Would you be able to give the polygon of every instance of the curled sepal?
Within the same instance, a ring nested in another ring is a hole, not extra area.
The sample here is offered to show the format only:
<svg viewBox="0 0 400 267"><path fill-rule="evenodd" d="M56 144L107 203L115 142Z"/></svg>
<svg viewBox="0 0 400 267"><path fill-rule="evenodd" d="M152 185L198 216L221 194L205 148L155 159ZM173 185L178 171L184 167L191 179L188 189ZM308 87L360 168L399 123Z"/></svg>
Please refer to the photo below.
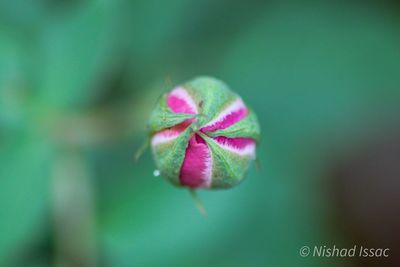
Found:
<svg viewBox="0 0 400 267"><path fill-rule="evenodd" d="M179 177L180 177L180 171L185 155L185 151L192 131L188 128L182 131L177 127L176 129L170 129L162 131L154 135L152 139L151 144L152 149L156 165L162 176L166 178L171 182L176 185L181 185Z"/></svg>
<svg viewBox="0 0 400 267"><path fill-rule="evenodd" d="M202 135L210 148L212 157L212 179L211 188L230 188L240 183L243 179L251 162L255 159L255 141L248 138L228 138L224 137L210 138L204 135Z"/></svg>
<svg viewBox="0 0 400 267"><path fill-rule="evenodd" d="M226 106L237 98L237 95L230 91L226 84L219 80L207 77L200 77L184 84L183 86L188 93L193 99L193 100L198 106L198 114L202 114L197 121L198 125L204 125L217 117Z"/></svg>
<svg viewBox="0 0 400 267"><path fill-rule="evenodd" d="M165 94L160 97L155 106L150 116L148 123L148 129L150 133L154 133L167 128L171 127L180 123L186 120L196 117L196 114L180 113L173 112L167 105L167 95Z"/></svg>
<svg viewBox="0 0 400 267"><path fill-rule="evenodd" d="M234 124L224 129L214 131L207 134L211 137L223 136L233 138L240 137L244 137L251 138L258 142L260 139L260 127L258 123L258 119L253 111L249 109L249 113L246 117Z"/></svg>

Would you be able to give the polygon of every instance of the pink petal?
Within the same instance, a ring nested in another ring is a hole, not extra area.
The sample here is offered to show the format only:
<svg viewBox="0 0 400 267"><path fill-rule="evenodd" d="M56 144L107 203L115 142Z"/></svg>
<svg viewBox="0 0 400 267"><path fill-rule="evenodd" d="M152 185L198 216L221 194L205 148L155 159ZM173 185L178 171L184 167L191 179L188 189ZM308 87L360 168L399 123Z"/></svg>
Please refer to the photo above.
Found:
<svg viewBox="0 0 400 267"><path fill-rule="evenodd" d="M203 138L196 134L190 139L188 146L186 150L185 158L181 168L180 174L180 178L181 184L190 187L194 188L203 187L209 187L211 183L211 178L212 160L209 148Z"/></svg>
<svg viewBox="0 0 400 267"><path fill-rule="evenodd" d="M178 87L173 90L170 93L167 97L167 104L172 111L176 113L196 114L197 112L197 108L195 103L191 96L188 94L186 90L181 87Z"/></svg>
<svg viewBox="0 0 400 267"><path fill-rule="evenodd" d="M247 109L242 100L239 98L221 112L217 118L216 118L210 122L201 129L202 132L211 132L219 130L224 129L230 126L244 118L247 114Z"/></svg>
<svg viewBox="0 0 400 267"><path fill-rule="evenodd" d="M255 157L255 152L256 144L254 140L250 138L244 138L240 137L236 138L230 138L222 136L218 136L218 137L213 138L221 147L234 153L245 156L250 156Z"/></svg>

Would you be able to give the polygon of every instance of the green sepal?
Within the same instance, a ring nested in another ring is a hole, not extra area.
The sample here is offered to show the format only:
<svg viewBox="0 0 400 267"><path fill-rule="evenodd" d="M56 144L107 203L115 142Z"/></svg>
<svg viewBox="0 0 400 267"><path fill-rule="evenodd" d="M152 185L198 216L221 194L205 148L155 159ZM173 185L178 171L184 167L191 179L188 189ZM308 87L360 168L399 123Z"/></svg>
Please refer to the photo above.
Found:
<svg viewBox="0 0 400 267"><path fill-rule="evenodd" d="M167 94L163 94L159 99L155 107L150 116L148 124L149 133L151 134L178 124L188 119L196 117L196 114L176 113L172 112L167 105L167 101L166 100Z"/></svg>
<svg viewBox="0 0 400 267"><path fill-rule="evenodd" d="M203 126L214 118L228 105L238 97L238 96L231 91L225 83L221 81L214 78L208 77L200 77L195 79L184 84L183 87L188 91L189 95L193 98L196 103L198 107L198 113L202 115L198 117L196 125Z"/></svg>
<svg viewBox="0 0 400 267"><path fill-rule="evenodd" d="M247 138L251 138L258 142L260 141L260 127L258 123L258 120L255 114L251 109L248 114L245 118L234 124L224 129L219 130L211 132L207 132L207 135L211 137L224 136L230 138L243 137Z"/></svg>
<svg viewBox="0 0 400 267"><path fill-rule="evenodd" d="M253 159L253 157L245 155L240 155L222 148L211 138L202 133L198 133L204 138L207 143L210 150L213 162L212 169L212 183L210 188L229 188L234 186L238 184L243 180L251 162Z"/></svg>
<svg viewBox="0 0 400 267"><path fill-rule="evenodd" d="M168 142L152 146L152 149L156 165L162 176L166 178L176 185L181 186L179 178L180 174L180 170L184 159L187 146L188 146L189 140L193 132L189 126L185 131L181 133L178 137Z"/></svg>

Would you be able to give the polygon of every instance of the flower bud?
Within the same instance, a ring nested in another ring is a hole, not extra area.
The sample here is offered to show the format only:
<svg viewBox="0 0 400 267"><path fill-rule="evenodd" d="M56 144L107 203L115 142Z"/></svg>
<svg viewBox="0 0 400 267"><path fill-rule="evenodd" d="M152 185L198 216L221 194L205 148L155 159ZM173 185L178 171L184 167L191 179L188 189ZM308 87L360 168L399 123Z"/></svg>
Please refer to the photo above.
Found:
<svg viewBox="0 0 400 267"><path fill-rule="evenodd" d="M188 187L193 189L202 188L228 188L237 185L244 177L251 162L256 158L256 147L260 134L260 128L255 114L248 108L240 97L229 89L223 82L209 77L199 77L175 88L161 97L151 115L149 122L149 131L153 155L156 165L162 176L178 186Z"/></svg>

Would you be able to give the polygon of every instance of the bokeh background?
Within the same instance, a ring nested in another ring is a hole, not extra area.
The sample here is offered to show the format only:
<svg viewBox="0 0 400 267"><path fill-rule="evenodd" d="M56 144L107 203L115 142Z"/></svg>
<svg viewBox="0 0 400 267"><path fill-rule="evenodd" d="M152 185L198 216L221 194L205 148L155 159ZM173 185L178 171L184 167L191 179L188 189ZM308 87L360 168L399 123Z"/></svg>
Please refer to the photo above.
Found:
<svg viewBox="0 0 400 267"><path fill-rule="evenodd" d="M399 266L400 227L400 4L396 1L259 1L171 0L167 1L91 0L2 0L0 4L0 266L10 267L69 266L85 267L100 266L343 266ZM212 75L227 82L258 114L263 132L258 152L261 169L251 168L246 180L237 188L223 191L203 191L199 193L209 214L205 219L199 214L187 190L175 188L159 177L153 177L154 166L149 151L135 164L132 156L145 140L145 127L148 114L160 94L178 84L199 75ZM300 257L299 250L303 245L390 248L390 257L381 259Z"/></svg>

